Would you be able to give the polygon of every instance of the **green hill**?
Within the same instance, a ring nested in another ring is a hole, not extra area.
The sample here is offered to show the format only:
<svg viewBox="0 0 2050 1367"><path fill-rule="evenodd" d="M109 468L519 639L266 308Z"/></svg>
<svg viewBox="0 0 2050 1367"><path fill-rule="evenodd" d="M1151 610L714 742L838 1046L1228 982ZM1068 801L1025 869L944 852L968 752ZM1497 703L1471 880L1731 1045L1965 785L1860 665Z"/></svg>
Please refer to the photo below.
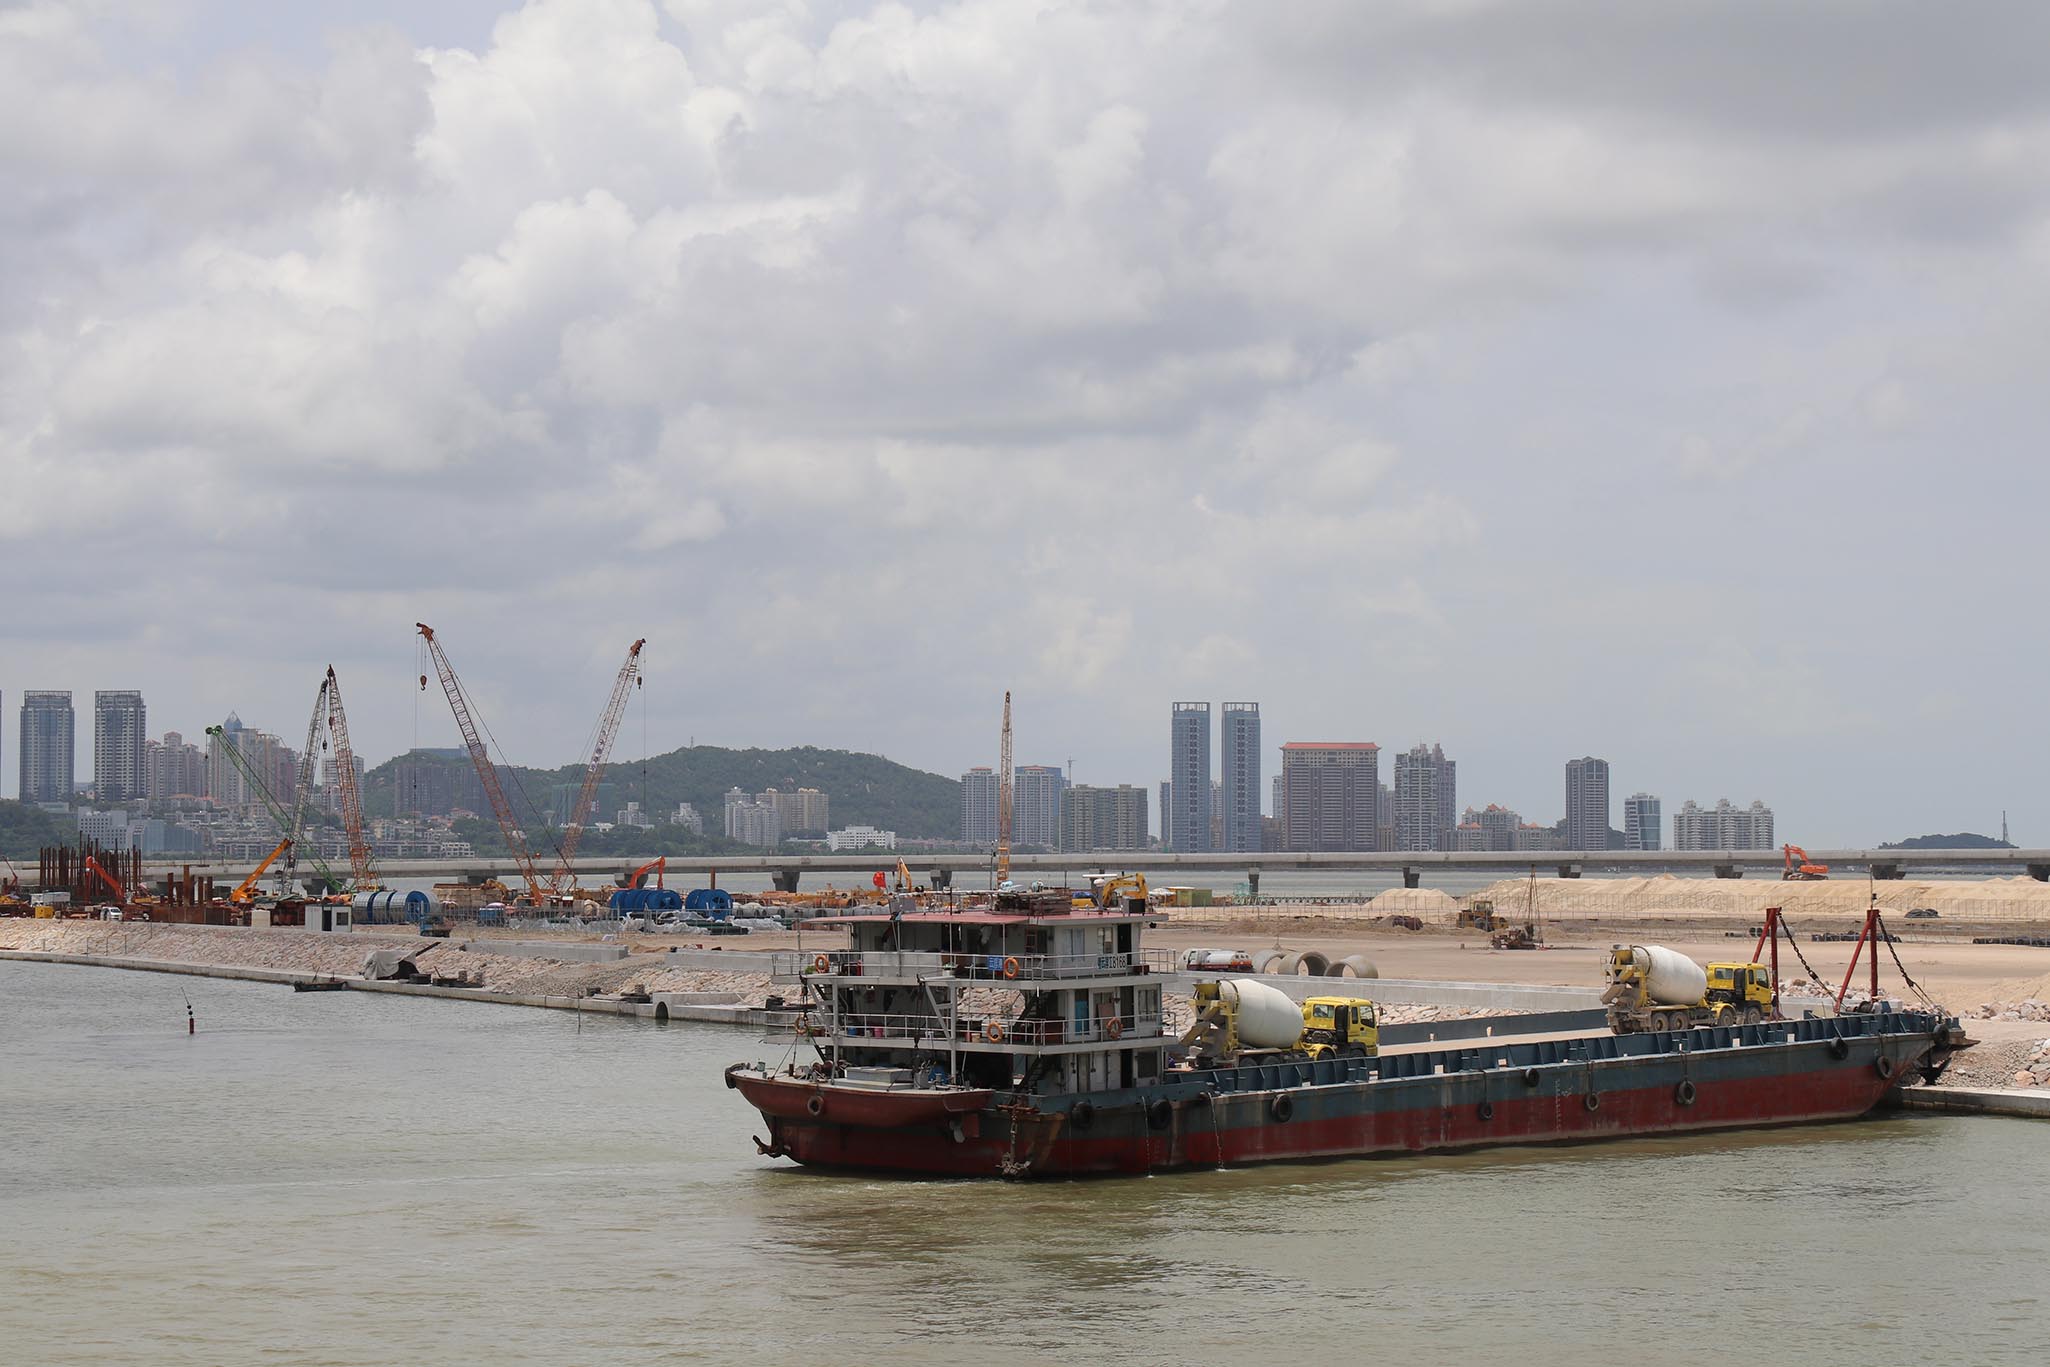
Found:
<svg viewBox="0 0 2050 1367"><path fill-rule="evenodd" d="M1898 842L1882 843L1879 849L2012 849L2017 847L2008 842L1980 834L1967 832L1946 835L1933 834L1909 838Z"/></svg>
<svg viewBox="0 0 2050 1367"><path fill-rule="evenodd" d="M960 831L960 786L957 780L913 769L874 755L809 747L774 750L686 747L644 760L620 760L608 765L601 788L614 810L628 800L640 801L658 821L689 801L704 818L708 841L723 834L724 794L735 786L751 794L770 789L818 788L829 797L831 825L869 824L910 839L954 839ZM557 788L581 784L585 766L577 764L553 770L507 769L504 785L523 816L536 823ZM398 758L381 765L367 775L366 808L375 815L392 813ZM428 757L407 762L447 769L447 777L476 793L475 780L467 759ZM596 819L609 820L613 814L602 800Z"/></svg>
<svg viewBox="0 0 2050 1367"><path fill-rule="evenodd" d="M18 861L25 859L33 861L42 847L75 844L77 836L75 821L49 813L33 805L11 800L0 800L0 853ZM0 881L7 877L7 871L0 867Z"/></svg>

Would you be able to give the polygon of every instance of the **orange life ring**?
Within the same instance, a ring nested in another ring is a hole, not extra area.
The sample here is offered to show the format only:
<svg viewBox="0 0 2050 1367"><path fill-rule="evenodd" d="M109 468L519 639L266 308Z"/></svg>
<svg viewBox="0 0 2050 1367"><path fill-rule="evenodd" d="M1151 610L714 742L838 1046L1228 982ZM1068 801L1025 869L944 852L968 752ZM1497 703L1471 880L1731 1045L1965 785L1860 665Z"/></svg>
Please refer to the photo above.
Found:
<svg viewBox="0 0 2050 1367"><path fill-rule="evenodd" d="M985 1037L990 1043L999 1043L1003 1040L1004 1034L1001 1023L995 1020L991 1020L986 1024Z"/></svg>
<svg viewBox="0 0 2050 1367"><path fill-rule="evenodd" d="M1107 1037L1114 1040L1120 1038L1122 1031L1122 1026L1120 1018L1116 1016L1110 1016L1104 1022L1104 1031Z"/></svg>
<svg viewBox="0 0 2050 1367"><path fill-rule="evenodd" d="M1003 975L1006 979L1014 979L1018 977L1020 970L1019 960L1014 956L1005 958L1002 969Z"/></svg>
<svg viewBox="0 0 2050 1367"><path fill-rule="evenodd" d="M831 962L828 955L821 953L816 956L813 963L814 972L823 974L829 972L831 967Z"/></svg>

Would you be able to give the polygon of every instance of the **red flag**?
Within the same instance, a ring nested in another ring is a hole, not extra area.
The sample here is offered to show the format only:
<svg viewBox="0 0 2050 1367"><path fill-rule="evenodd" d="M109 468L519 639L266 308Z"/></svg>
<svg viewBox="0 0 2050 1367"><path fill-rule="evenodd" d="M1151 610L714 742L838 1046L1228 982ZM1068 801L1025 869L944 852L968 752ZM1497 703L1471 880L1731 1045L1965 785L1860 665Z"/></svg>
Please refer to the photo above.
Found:
<svg viewBox="0 0 2050 1367"><path fill-rule="evenodd" d="M884 889L886 886L886 877L883 872L879 871L873 875L873 884L878 889Z"/></svg>

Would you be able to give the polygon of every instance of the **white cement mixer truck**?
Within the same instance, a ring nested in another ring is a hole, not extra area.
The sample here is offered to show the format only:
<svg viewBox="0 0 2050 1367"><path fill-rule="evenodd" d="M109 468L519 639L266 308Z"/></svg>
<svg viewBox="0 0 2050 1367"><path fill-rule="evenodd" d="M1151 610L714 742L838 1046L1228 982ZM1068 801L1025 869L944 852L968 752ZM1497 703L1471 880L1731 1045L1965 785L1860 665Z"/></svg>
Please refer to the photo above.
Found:
<svg viewBox="0 0 2050 1367"><path fill-rule="evenodd" d="M1612 1031L1620 1034L1759 1022L1771 1014L1775 1000L1767 968L1756 963L1711 963L1706 969L1684 954L1656 945L1615 945L1606 962L1607 985L1603 997Z"/></svg>

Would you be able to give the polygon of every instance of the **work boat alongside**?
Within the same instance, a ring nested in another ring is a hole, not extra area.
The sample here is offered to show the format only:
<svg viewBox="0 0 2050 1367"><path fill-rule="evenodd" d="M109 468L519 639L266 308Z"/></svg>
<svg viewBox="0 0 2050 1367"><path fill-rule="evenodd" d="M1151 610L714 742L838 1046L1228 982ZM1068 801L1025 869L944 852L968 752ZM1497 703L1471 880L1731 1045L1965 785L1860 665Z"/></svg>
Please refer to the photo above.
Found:
<svg viewBox="0 0 2050 1367"><path fill-rule="evenodd" d="M1167 962L1150 962L1142 947L1143 901L1074 907L1063 893L998 894L988 907L836 916L807 925L849 930L851 948L809 956L803 970L813 1009L788 1062L733 1065L725 1076L767 1120L761 1153L821 1167L916 1174L1007 1177L1145 1173L1186 1167L1618 1138L1849 1119L1864 1114L1913 1069L1932 1081L1967 1039L1955 1020L1937 1012L1874 1009L1828 1018L1751 1022L1518 1043L1481 1040L1418 1052L1378 1053L1371 1002L1339 1003L1354 1016L1350 1029L1297 1032L1324 1042L1275 1049L1278 989L1252 978L1197 985L1195 1027L1179 1038L1162 1031Z"/></svg>

